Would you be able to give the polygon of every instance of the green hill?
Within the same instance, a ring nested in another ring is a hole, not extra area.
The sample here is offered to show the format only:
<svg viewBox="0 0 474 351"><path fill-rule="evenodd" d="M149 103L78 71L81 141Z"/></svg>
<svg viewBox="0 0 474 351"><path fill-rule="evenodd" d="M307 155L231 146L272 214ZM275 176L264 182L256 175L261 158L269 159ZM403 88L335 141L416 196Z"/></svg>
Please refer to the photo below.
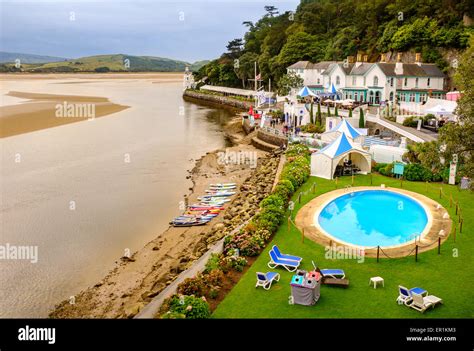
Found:
<svg viewBox="0 0 474 351"><path fill-rule="evenodd" d="M197 70L210 61L199 61L191 64L187 62L160 57L148 56L136 56L121 54L115 54L113 55L101 55L84 57L75 59L63 60L59 62L51 62L39 64L26 64L21 67L21 71L50 73L55 72L148 72L152 71L159 72L183 72L188 65L192 71ZM16 71L15 67L11 64L4 64L2 71Z"/></svg>
<svg viewBox="0 0 474 351"><path fill-rule="evenodd" d="M0 51L0 63L13 63L17 61L15 60L20 60L20 63L27 64L35 64L42 63L55 62L64 61L68 59L61 57L48 56L31 54L19 53L6 52Z"/></svg>

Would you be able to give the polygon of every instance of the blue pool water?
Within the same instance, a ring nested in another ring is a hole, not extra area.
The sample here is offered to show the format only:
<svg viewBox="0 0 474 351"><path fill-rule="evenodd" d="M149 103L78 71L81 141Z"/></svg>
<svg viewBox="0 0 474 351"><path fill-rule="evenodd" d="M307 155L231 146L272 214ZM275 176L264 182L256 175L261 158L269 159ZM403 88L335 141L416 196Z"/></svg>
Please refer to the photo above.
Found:
<svg viewBox="0 0 474 351"><path fill-rule="evenodd" d="M383 246L398 245L414 239L414 235L418 235L422 233L428 222L428 217L423 207L416 201L405 195L385 190L372 190L355 192L338 197L325 206L317 218L320 226L330 235L344 242L359 246L373 247L378 245Z"/></svg>

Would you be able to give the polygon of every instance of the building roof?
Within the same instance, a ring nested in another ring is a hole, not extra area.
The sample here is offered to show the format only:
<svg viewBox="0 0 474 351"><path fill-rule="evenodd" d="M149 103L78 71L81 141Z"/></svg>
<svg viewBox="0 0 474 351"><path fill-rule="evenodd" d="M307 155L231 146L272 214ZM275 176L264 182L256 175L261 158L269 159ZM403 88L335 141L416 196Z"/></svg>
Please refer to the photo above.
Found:
<svg viewBox="0 0 474 351"><path fill-rule="evenodd" d="M363 62L358 65L354 64L351 70L350 74L353 75L362 75L366 74L369 69L371 69L374 64L375 63L371 63Z"/></svg>
<svg viewBox="0 0 474 351"><path fill-rule="evenodd" d="M350 63L344 64L343 62L329 61L324 61L316 63L312 63L309 61L299 61L288 67L288 69L310 69L323 70L325 75L329 74L335 67L339 66L344 71L346 75L364 75L376 64L386 76L397 77L409 76L422 77L445 77L445 75L435 64L423 63L419 64L415 63L403 63L403 74L396 74L395 71L396 63L379 62L375 63L362 62L358 64Z"/></svg>
<svg viewBox="0 0 474 351"><path fill-rule="evenodd" d="M308 65L312 64L308 61L299 61L293 64L286 68L289 69L304 69L308 68Z"/></svg>
<svg viewBox="0 0 474 351"><path fill-rule="evenodd" d="M308 69L325 70L331 65L335 63L335 61L324 61L316 63L312 63L309 61L299 61L286 68L289 69Z"/></svg>
<svg viewBox="0 0 474 351"><path fill-rule="evenodd" d="M423 64L423 63L419 65L415 63L403 63L403 74L396 74L395 71L396 63L389 63L381 62L377 64L386 76L404 76L427 77L444 77L444 75L435 64Z"/></svg>

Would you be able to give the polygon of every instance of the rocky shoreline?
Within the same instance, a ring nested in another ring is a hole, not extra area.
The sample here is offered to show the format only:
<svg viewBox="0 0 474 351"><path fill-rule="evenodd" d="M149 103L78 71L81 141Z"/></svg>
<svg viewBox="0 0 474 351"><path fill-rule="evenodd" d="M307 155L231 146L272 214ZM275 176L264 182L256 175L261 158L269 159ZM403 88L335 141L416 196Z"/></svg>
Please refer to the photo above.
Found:
<svg viewBox="0 0 474 351"><path fill-rule="evenodd" d="M174 280L180 273L188 268L216 242L229 233L241 223L251 218L259 208L259 203L272 189L280 158L279 156L256 149L250 143L252 136L243 134L240 117L236 117L227 124L224 130L226 135L237 144L226 149L209 152L197 161L190 173L193 186L188 197L190 203L197 202L196 197L203 193L209 183L236 182L239 190L224 212L207 225L199 227L178 228L170 227L128 258L124 256L103 280L76 295L73 299L65 300L58 304L50 314L50 318L132 318L155 296ZM222 152L235 153L255 153L257 161L256 168L251 168L248 164L232 163L224 164L219 161Z"/></svg>

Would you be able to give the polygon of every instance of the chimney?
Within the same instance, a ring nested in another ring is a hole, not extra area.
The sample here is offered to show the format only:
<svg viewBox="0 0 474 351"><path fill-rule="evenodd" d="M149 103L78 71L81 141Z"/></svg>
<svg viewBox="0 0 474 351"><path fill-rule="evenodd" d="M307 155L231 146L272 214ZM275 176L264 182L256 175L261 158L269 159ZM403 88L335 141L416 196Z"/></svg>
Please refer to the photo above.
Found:
<svg viewBox="0 0 474 351"><path fill-rule="evenodd" d="M386 54L384 53L381 54L380 62L381 62L385 63L386 61Z"/></svg>
<svg viewBox="0 0 474 351"><path fill-rule="evenodd" d="M358 53L357 55L356 64L355 62L355 67L359 67L362 63L362 54Z"/></svg>
<svg viewBox="0 0 474 351"><path fill-rule="evenodd" d="M368 62L368 55L363 55L363 62Z"/></svg>
<svg viewBox="0 0 474 351"><path fill-rule="evenodd" d="M397 62L402 62L402 53L398 52L400 53L397 53Z"/></svg>
<svg viewBox="0 0 474 351"><path fill-rule="evenodd" d="M420 66L421 66L421 53L416 53L415 56L415 63Z"/></svg>
<svg viewBox="0 0 474 351"><path fill-rule="evenodd" d="M351 64L354 63L354 56L347 56L347 63Z"/></svg>

